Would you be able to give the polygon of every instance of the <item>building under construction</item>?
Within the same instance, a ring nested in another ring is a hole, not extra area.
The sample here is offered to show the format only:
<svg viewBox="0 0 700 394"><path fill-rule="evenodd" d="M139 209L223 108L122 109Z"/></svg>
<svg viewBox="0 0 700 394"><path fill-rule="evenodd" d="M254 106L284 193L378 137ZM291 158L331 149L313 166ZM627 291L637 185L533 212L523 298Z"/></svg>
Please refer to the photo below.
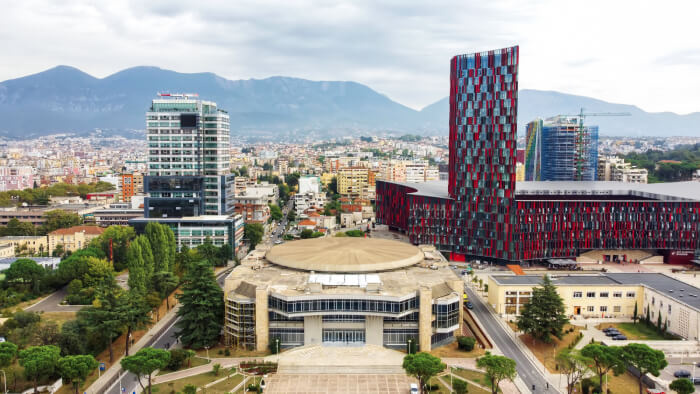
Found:
<svg viewBox="0 0 700 394"><path fill-rule="evenodd" d="M537 119L527 124L525 171L525 181L593 181L597 179L598 153L598 126L583 126L578 116L556 116L545 120Z"/></svg>

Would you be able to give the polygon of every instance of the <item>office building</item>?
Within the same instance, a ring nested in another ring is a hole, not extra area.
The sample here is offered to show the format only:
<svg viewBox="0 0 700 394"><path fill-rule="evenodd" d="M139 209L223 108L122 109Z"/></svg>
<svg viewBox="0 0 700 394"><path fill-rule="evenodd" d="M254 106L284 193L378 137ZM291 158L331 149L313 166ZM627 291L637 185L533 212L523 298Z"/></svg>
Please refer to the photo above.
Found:
<svg viewBox="0 0 700 394"><path fill-rule="evenodd" d="M257 249L228 275L224 286L225 308L225 322L224 331L226 343L236 347L265 351L279 339L281 348L315 344L370 344L405 350L409 340L414 341L423 352L453 341L460 332L463 283L451 270L442 256L431 247L418 247L391 240L331 237L297 241L272 247L269 251Z"/></svg>
<svg viewBox="0 0 700 394"><path fill-rule="evenodd" d="M451 62L449 173L448 182L405 183L377 181L376 221L406 233L413 244L432 244L455 260L477 259L501 262L575 257L585 251L595 249L642 249L668 253L700 250L700 184L693 182L658 184L636 184L612 182L523 182L516 184L516 136L518 47L456 57Z"/></svg>
<svg viewBox="0 0 700 394"><path fill-rule="evenodd" d="M552 275L551 279L563 301L566 315L587 318L632 318L636 309L639 316L646 316L648 310L651 321L656 322L660 316L668 331L688 340L697 340L700 336L700 289L681 281L659 273L607 273L594 275ZM540 285L542 277L538 275L488 275L488 302L498 314L513 318L521 313L522 307L531 300L533 287Z"/></svg>
<svg viewBox="0 0 700 394"><path fill-rule="evenodd" d="M229 145L230 137L228 113L217 107L215 102L200 100L195 95L179 94L160 94L159 98L153 100L146 117L148 148L148 175L144 180L144 191L150 195L145 200L145 217L174 217L208 215L225 215L231 212L227 206L227 201L233 194L233 177L229 170Z"/></svg>
<svg viewBox="0 0 700 394"><path fill-rule="evenodd" d="M597 180L598 159L598 126L585 126L581 129L578 116L558 116L544 120L538 118L527 125L526 146L526 167L525 181L592 181Z"/></svg>

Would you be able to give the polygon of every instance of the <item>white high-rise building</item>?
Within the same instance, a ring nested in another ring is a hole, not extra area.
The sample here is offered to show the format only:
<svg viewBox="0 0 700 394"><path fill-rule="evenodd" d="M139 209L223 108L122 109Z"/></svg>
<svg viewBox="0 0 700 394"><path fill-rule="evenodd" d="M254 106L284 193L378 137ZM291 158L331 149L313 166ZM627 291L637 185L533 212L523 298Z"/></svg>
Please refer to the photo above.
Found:
<svg viewBox="0 0 700 394"><path fill-rule="evenodd" d="M159 94L159 98L153 100L150 108L146 115L148 151L148 170L149 179L145 180L144 188L150 195L146 204L146 217L166 217L229 214L226 202L233 194L233 178L229 172L230 146L229 114L225 111L218 108L215 102L200 100L197 95L183 94Z"/></svg>

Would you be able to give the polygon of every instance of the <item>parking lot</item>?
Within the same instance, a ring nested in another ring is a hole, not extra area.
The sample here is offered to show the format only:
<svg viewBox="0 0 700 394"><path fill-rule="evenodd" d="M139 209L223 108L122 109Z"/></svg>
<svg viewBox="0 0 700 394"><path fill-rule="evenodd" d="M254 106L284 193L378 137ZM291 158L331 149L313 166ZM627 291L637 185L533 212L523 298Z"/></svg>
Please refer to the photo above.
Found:
<svg viewBox="0 0 700 394"><path fill-rule="evenodd" d="M270 376L265 392L278 394L315 393L378 393L405 394L410 392L410 383L415 383L416 379L403 375L396 374L382 375L374 375L352 374L345 375L323 374L276 374Z"/></svg>

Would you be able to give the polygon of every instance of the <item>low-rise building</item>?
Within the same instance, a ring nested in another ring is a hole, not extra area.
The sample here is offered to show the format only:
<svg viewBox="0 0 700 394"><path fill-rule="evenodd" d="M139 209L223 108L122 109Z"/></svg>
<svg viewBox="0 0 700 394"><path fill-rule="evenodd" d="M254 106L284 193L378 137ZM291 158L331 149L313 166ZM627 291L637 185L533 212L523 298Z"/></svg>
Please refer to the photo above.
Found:
<svg viewBox="0 0 700 394"><path fill-rule="evenodd" d="M51 232L48 235L48 251L52 252L56 249L58 245L62 245L64 251L69 252L67 251L73 252L81 249L87 246L91 240L99 236L104 232L104 228L96 226L90 226L82 225L68 228L59 229Z"/></svg>
<svg viewBox="0 0 700 394"><path fill-rule="evenodd" d="M700 289L672 277L658 273L604 273L606 274L549 275L563 301L569 318L632 318L636 306L639 316L645 316L648 309L651 320L655 322L661 317L661 321L668 325L668 331L689 340L698 340L700 336ZM538 286L542 281L542 275L503 275L493 274L488 277L488 302L498 314L508 316L517 316L532 297L532 288Z"/></svg>
<svg viewBox="0 0 700 394"><path fill-rule="evenodd" d="M629 163L625 162L624 159L614 156L604 156L599 158L598 169L598 180L603 181L611 181L631 183L647 183L648 173L646 169L634 167Z"/></svg>
<svg viewBox="0 0 700 394"><path fill-rule="evenodd" d="M12 247L13 255L15 250L19 250L21 253L36 254L51 252L48 246L48 238L45 234L40 236L12 236L0 237L0 246L9 245ZM3 256L7 258L12 256Z"/></svg>
<svg viewBox="0 0 700 394"><path fill-rule="evenodd" d="M108 227L112 225L127 225L130 219L144 216L144 212L143 208L130 208L129 206L121 204L111 204L109 208L105 208L96 210L92 213L96 224L101 227Z"/></svg>

